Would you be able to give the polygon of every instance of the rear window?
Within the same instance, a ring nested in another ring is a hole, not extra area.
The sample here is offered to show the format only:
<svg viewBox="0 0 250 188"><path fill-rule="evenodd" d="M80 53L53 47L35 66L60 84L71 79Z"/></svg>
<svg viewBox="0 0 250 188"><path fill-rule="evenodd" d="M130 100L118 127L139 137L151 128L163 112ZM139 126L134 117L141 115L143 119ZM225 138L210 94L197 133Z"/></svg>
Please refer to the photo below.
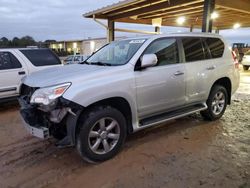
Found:
<svg viewBox="0 0 250 188"><path fill-rule="evenodd" d="M208 38L205 40L207 44L211 54L212 58L219 58L223 56L225 46L223 42L220 39L216 38Z"/></svg>
<svg viewBox="0 0 250 188"><path fill-rule="evenodd" d="M191 38L183 38L182 41L184 49L186 62L191 62L196 61L203 60L205 59L203 49L202 43L200 38L193 38L189 37Z"/></svg>
<svg viewBox="0 0 250 188"><path fill-rule="evenodd" d="M61 62L57 56L51 51L48 49L26 49L24 50L20 50L30 61L34 66L44 66L57 65L61 64Z"/></svg>

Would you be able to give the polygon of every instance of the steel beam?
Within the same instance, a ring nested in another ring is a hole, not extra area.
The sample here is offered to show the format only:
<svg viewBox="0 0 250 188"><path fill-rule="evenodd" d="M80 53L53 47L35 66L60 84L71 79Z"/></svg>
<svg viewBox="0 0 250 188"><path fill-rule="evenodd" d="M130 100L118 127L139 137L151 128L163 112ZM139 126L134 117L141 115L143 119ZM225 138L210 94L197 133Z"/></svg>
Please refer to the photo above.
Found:
<svg viewBox="0 0 250 188"><path fill-rule="evenodd" d="M139 30L125 29L119 28L115 28L115 31L122 32L133 33L148 34L152 35L155 34L160 34L156 32L145 31Z"/></svg>
<svg viewBox="0 0 250 188"><path fill-rule="evenodd" d="M212 27L213 23L212 22L211 15L215 8L215 0L204 0L203 16L202 27L202 32L212 32Z"/></svg>
<svg viewBox="0 0 250 188"><path fill-rule="evenodd" d="M123 18L139 15L155 11L159 11L160 10L165 11L168 9L176 8L177 7L182 7L190 5L194 5L198 3L202 2L202 0L186 1L188 0L176 0L174 1L164 1L161 3L155 4L150 6L139 8L135 10L124 12L121 13L114 16L110 16L109 19L113 20L117 20Z"/></svg>

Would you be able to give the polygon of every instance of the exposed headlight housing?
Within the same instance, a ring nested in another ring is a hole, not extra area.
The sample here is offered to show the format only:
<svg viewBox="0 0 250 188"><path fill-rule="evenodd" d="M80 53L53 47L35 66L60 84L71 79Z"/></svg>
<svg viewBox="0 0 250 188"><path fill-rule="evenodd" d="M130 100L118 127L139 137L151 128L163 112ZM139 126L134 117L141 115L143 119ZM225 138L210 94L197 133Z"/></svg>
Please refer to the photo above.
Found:
<svg viewBox="0 0 250 188"><path fill-rule="evenodd" d="M39 104L48 105L54 101L58 98L62 96L70 86L72 84L70 83L63 83L65 84L61 84L54 86L42 88L35 91L31 98L30 103L37 104Z"/></svg>

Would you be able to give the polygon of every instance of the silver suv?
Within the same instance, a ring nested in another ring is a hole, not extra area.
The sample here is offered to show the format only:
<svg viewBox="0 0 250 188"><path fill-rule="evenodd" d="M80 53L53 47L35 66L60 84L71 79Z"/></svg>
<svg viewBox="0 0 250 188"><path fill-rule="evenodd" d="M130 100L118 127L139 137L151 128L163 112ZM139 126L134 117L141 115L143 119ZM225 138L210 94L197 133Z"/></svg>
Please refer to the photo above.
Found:
<svg viewBox="0 0 250 188"><path fill-rule="evenodd" d="M239 74L238 67L233 60L231 52L227 44L219 35L191 33L183 34L160 35L116 41L105 46L81 64L53 68L35 73L23 79L22 94L19 100L21 107L21 113L26 127L32 135L42 138L53 136L59 140L57 144L58 147L75 146L82 158L90 162L100 162L112 158L121 148L128 134L174 119L198 112L207 120L215 120L221 117L231 100L231 96L239 86Z"/></svg>

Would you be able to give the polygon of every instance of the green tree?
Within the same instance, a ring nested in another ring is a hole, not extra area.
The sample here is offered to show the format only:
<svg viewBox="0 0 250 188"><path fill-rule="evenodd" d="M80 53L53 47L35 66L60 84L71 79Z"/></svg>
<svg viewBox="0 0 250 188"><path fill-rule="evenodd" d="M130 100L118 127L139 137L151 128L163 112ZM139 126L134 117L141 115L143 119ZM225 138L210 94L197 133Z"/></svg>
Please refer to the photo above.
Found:
<svg viewBox="0 0 250 188"><path fill-rule="evenodd" d="M20 47L23 47L32 46L36 45L36 41L30 36L25 36L21 38L20 41Z"/></svg>
<svg viewBox="0 0 250 188"><path fill-rule="evenodd" d="M12 40L12 46L15 47L19 47L20 45L20 39L18 37L14 37Z"/></svg>
<svg viewBox="0 0 250 188"><path fill-rule="evenodd" d="M0 40L0 47L8 47L9 45L9 41L6 37L2 37Z"/></svg>

